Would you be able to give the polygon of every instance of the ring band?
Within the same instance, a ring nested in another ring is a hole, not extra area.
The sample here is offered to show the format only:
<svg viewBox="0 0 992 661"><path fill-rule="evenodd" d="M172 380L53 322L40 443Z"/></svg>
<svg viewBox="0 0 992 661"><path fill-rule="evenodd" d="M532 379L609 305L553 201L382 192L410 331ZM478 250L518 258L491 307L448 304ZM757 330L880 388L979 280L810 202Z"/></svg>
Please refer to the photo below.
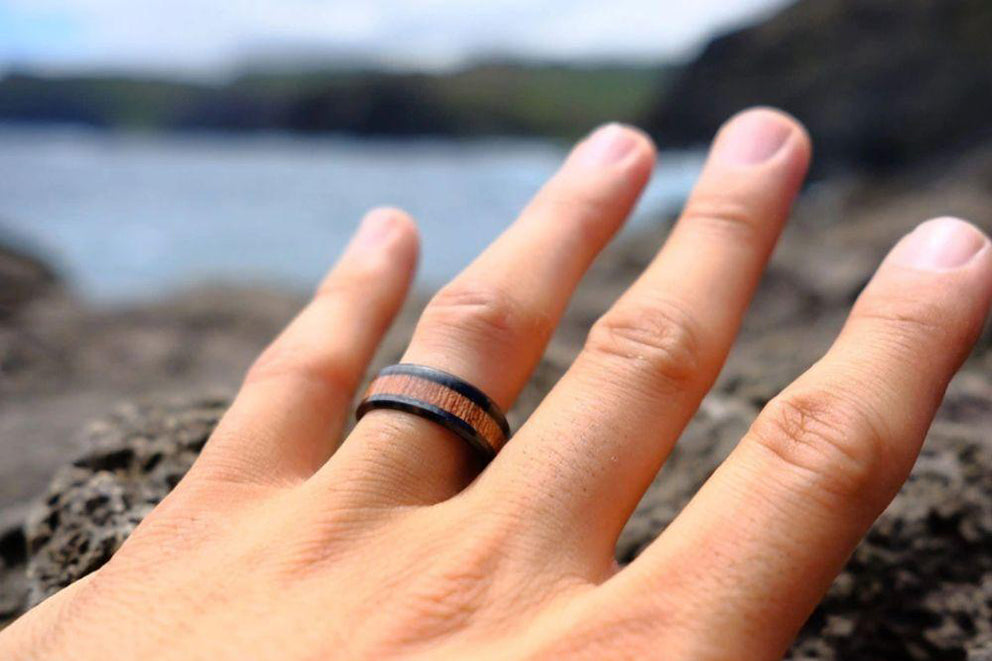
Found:
<svg viewBox="0 0 992 661"><path fill-rule="evenodd" d="M416 364L395 364L382 369L371 383L356 411L356 419L360 419L369 411L380 408L404 411L430 420L453 432L472 446L487 461L492 459L510 437L510 430L504 415L497 405L478 388L444 371Z"/></svg>

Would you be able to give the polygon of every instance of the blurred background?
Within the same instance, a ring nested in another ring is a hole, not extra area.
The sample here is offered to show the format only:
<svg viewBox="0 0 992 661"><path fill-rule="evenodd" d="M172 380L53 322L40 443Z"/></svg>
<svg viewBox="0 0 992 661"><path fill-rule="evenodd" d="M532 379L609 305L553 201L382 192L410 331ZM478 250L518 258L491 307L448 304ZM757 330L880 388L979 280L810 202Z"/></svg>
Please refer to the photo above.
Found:
<svg viewBox="0 0 992 661"><path fill-rule="evenodd" d="M103 302L144 296L208 277L272 279L300 286L314 283L364 211L377 203L403 206L421 221L425 236L424 280L431 286L452 274L499 232L557 164L568 144L607 119L643 123L667 95L677 69L698 53L713 32L773 11L782 1L707 2L661 12L644 0L617 3L492 0L467 5L455 1L375 0L204 3L167 1L4 0L0 13L2 80L0 87L0 187L0 222L53 258L82 294ZM670 206L682 196L700 162L697 152L670 153L644 205L649 210Z"/></svg>
<svg viewBox="0 0 992 661"><path fill-rule="evenodd" d="M43 253L80 293L98 302L142 298L210 277L280 281L299 287L314 282L363 211L376 204L402 205L421 221L426 241L422 275L430 286L453 274L499 231L558 162L567 144L606 120L642 125L668 148L640 216L670 208L683 196L701 161L697 150L728 115L753 102L780 105L808 123L818 144L817 173L903 167L942 150L959 149L987 135L992 101L988 2L854 1L715 0L660 6L647 0L522 1L366 0L201 3L188 0L0 0L0 232ZM748 24L758 27L714 40L715 36Z"/></svg>
<svg viewBox="0 0 992 661"><path fill-rule="evenodd" d="M0 624L30 602L22 568L52 535L36 538L24 518L59 466L93 445L87 421L104 415L123 399L151 401L153 413L132 412L100 427L120 444L149 438L166 444L187 413L224 406L200 393L231 390L250 361L302 303L367 209L385 204L403 207L417 219L425 241L416 292L379 360L397 357L425 298L503 230L578 138L605 121L629 122L649 132L661 147L660 166L633 219L589 275L513 419L519 423L577 352L587 327L655 252L701 166L704 147L724 119L753 104L777 105L802 119L815 139L814 169L720 382L703 411L680 477L644 502L649 522L620 546L619 557L627 560L666 523L739 435L754 412L825 350L863 284L893 241L925 218L951 213L992 230L992 3L987 0L699 0L676 3L621 0L0 0ZM992 480L992 346L987 335L951 392L932 455L933 486L898 515L894 542L885 535L828 608L815 617L800 658L974 658L973 650L992 652L988 607L992 578L992 508L986 487ZM963 575L949 577L945 566L921 570L906 584L905 566L923 567L942 556L957 558ZM127 464L131 476L146 494L152 468ZM178 394L194 399L175 410L162 404ZM875 613L859 620L836 620L851 611ZM54 583L68 578L53 564Z"/></svg>

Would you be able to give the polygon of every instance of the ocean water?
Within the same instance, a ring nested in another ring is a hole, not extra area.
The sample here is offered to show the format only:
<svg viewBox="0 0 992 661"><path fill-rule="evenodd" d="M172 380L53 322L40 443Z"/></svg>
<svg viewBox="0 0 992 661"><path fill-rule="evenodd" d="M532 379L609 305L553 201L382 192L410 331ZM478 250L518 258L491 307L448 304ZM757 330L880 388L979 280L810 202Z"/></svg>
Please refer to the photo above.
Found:
<svg viewBox="0 0 992 661"><path fill-rule="evenodd" d="M76 129L19 129L0 126L0 241L14 237L52 260L80 293L99 303L145 298L203 281L266 282L295 287L312 287L333 261L366 209L383 204L403 207L417 219L424 240L418 284L436 287L462 268L507 226L558 165L567 146L542 140L411 140L401 142L344 138L302 138L282 135L192 136L113 135ZM660 213L679 205L702 165L701 153L663 153L658 169L630 225L659 221Z"/></svg>

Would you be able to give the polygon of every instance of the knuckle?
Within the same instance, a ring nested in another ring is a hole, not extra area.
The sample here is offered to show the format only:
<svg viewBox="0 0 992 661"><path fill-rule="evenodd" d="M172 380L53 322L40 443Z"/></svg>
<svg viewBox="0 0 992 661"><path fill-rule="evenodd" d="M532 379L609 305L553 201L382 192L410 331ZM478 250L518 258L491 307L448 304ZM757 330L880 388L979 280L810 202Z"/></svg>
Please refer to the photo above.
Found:
<svg viewBox="0 0 992 661"><path fill-rule="evenodd" d="M800 473L814 484L817 492L845 502L859 502L868 499L886 477L886 468L893 465L887 458L888 437L875 415L862 403L851 397L826 389L786 393L772 400L753 424L748 434L749 441L766 450L788 470Z"/></svg>
<svg viewBox="0 0 992 661"><path fill-rule="evenodd" d="M452 330L462 336L468 334L472 340L483 344L512 345L525 338L537 334L543 337L547 335L550 322L549 316L526 305L517 297L503 289L489 284L453 283L438 291L423 313L422 325L431 329Z"/></svg>
<svg viewBox="0 0 992 661"><path fill-rule="evenodd" d="M640 370L645 368L678 389L689 385L699 375L702 358L700 334L697 323L689 313L673 302L657 302L650 305L640 306L621 305L608 312L594 324L587 338L585 350L594 355L636 364Z"/></svg>
<svg viewBox="0 0 992 661"><path fill-rule="evenodd" d="M721 238L750 241L756 240L762 229L761 220L764 215L758 213L740 197L725 193L709 193L694 196L683 210L681 222L693 227L698 230L714 234Z"/></svg>

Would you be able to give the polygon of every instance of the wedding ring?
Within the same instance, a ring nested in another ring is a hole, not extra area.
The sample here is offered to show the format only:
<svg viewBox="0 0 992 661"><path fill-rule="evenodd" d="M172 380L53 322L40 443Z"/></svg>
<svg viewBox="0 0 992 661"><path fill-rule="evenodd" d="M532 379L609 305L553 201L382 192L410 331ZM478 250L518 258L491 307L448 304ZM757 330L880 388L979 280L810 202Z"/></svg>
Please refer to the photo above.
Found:
<svg viewBox="0 0 992 661"><path fill-rule="evenodd" d="M369 411L380 408L401 411L431 420L454 433L474 448L486 462L490 461L510 438L510 430L504 415L497 405L479 389L454 375L429 367L412 364L395 364L381 370L369 386L356 412L356 418L360 419Z"/></svg>

